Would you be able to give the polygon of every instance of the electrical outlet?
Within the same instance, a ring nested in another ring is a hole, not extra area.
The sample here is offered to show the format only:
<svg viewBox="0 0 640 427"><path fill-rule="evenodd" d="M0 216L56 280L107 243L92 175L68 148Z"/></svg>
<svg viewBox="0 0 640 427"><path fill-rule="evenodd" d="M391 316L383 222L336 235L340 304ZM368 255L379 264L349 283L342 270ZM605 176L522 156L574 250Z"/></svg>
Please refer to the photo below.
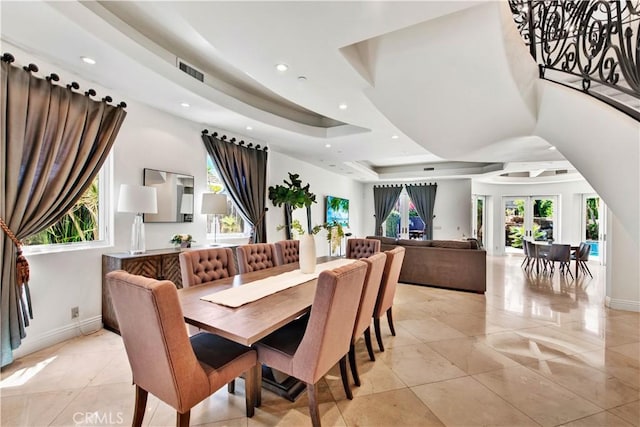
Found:
<svg viewBox="0 0 640 427"><path fill-rule="evenodd" d="M71 318L74 319L79 317L79 307L72 307L71 310Z"/></svg>

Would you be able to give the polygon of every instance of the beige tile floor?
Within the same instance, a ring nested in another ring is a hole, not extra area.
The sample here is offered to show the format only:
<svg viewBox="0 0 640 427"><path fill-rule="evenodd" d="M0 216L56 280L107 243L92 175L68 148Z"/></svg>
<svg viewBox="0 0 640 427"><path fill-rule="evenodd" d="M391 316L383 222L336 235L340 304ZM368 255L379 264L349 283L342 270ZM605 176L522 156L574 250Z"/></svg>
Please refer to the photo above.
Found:
<svg viewBox="0 0 640 427"><path fill-rule="evenodd" d="M393 309L397 335L393 338L383 324L386 352L377 354L377 362L369 362L363 341L356 346L363 386L353 389L354 400L346 400L336 367L320 383L320 409L324 426L557 426L640 426L640 314L604 308L604 269L592 262L594 278L562 279L557 273L552 279L527 276L520 267L521 257L488 257L488 292L483 295L400 284ZM134 393L129 367L120 337L103 329L24 357L2 371L0 389L2 426L131 425ZM239 380L236 395L229 395L225 387L192 410L191 424L211 426L310 426L306 394L293 403L263 391L263 405L250 420L244 416L243 382ZM166 426L175 425L175 412L165 404L150 396L144 425Z"/></svg>

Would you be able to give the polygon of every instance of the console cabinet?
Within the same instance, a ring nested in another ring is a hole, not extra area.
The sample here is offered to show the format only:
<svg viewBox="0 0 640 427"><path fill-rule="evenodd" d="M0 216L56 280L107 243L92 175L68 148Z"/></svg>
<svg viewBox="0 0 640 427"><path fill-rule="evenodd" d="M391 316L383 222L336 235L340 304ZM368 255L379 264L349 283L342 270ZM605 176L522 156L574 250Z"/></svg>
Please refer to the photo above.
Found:
<svg viewBox="0 0 640 427"><path fill-rule="evenodd" d="M180 249L172 249L149 250L142 254L116 253L102 255L102 320L105 328L113 331L119 333L119 327L106 284L106 274L115 270L124 270L130 273L160 280L170 280L176 285L178 289L182 288L182 281L179 260Z"/></svg>

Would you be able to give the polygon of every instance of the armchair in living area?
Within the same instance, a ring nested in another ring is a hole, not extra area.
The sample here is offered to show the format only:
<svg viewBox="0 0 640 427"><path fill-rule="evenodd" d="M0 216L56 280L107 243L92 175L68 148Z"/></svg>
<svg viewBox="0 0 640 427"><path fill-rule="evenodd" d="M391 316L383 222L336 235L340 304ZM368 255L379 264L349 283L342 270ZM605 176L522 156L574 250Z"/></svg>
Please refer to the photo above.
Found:
<svg viewBox="0 0 640 427"><path fill-rule="evenodd" d="M255 350L210 333L202 333L189 337L184 326L184 318L176 287L171 281L152 279L118 270L107 274L106 279L120 327L120 331L132 372L135 389L135 406L132 426L141 426L149 392L177 411L177 426L188 426L191 408L240 375L245 374L245 396L247 417L253 416L260 371Z"/></svg>
<svg viewBox="0 0 640 427"><path fill-rule="evenodd" d="M351 238L347 240L346 253L346 258L357 259L366 258L376 253L380 252L381 245L380 241L375 239L357 238Z"/></svg>

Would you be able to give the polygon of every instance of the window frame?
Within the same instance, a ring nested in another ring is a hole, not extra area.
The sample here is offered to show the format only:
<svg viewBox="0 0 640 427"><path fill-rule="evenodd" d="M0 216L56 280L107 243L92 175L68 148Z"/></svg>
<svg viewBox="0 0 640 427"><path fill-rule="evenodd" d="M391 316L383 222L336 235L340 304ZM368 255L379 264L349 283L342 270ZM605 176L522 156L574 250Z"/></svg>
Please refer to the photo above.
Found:
<svg viewBox="0 0 640 427"><path fill-rule="evenodd" d="M35 245L26 245L22 246L22 250L25 256L44 254L68 252L109 247L113 245L114 213L113 206L115 206L113 202L113 156L111 152L105 161L98 174L98 189L99 193L98 212L98 226L100 239L91 241Z"/></svg>

